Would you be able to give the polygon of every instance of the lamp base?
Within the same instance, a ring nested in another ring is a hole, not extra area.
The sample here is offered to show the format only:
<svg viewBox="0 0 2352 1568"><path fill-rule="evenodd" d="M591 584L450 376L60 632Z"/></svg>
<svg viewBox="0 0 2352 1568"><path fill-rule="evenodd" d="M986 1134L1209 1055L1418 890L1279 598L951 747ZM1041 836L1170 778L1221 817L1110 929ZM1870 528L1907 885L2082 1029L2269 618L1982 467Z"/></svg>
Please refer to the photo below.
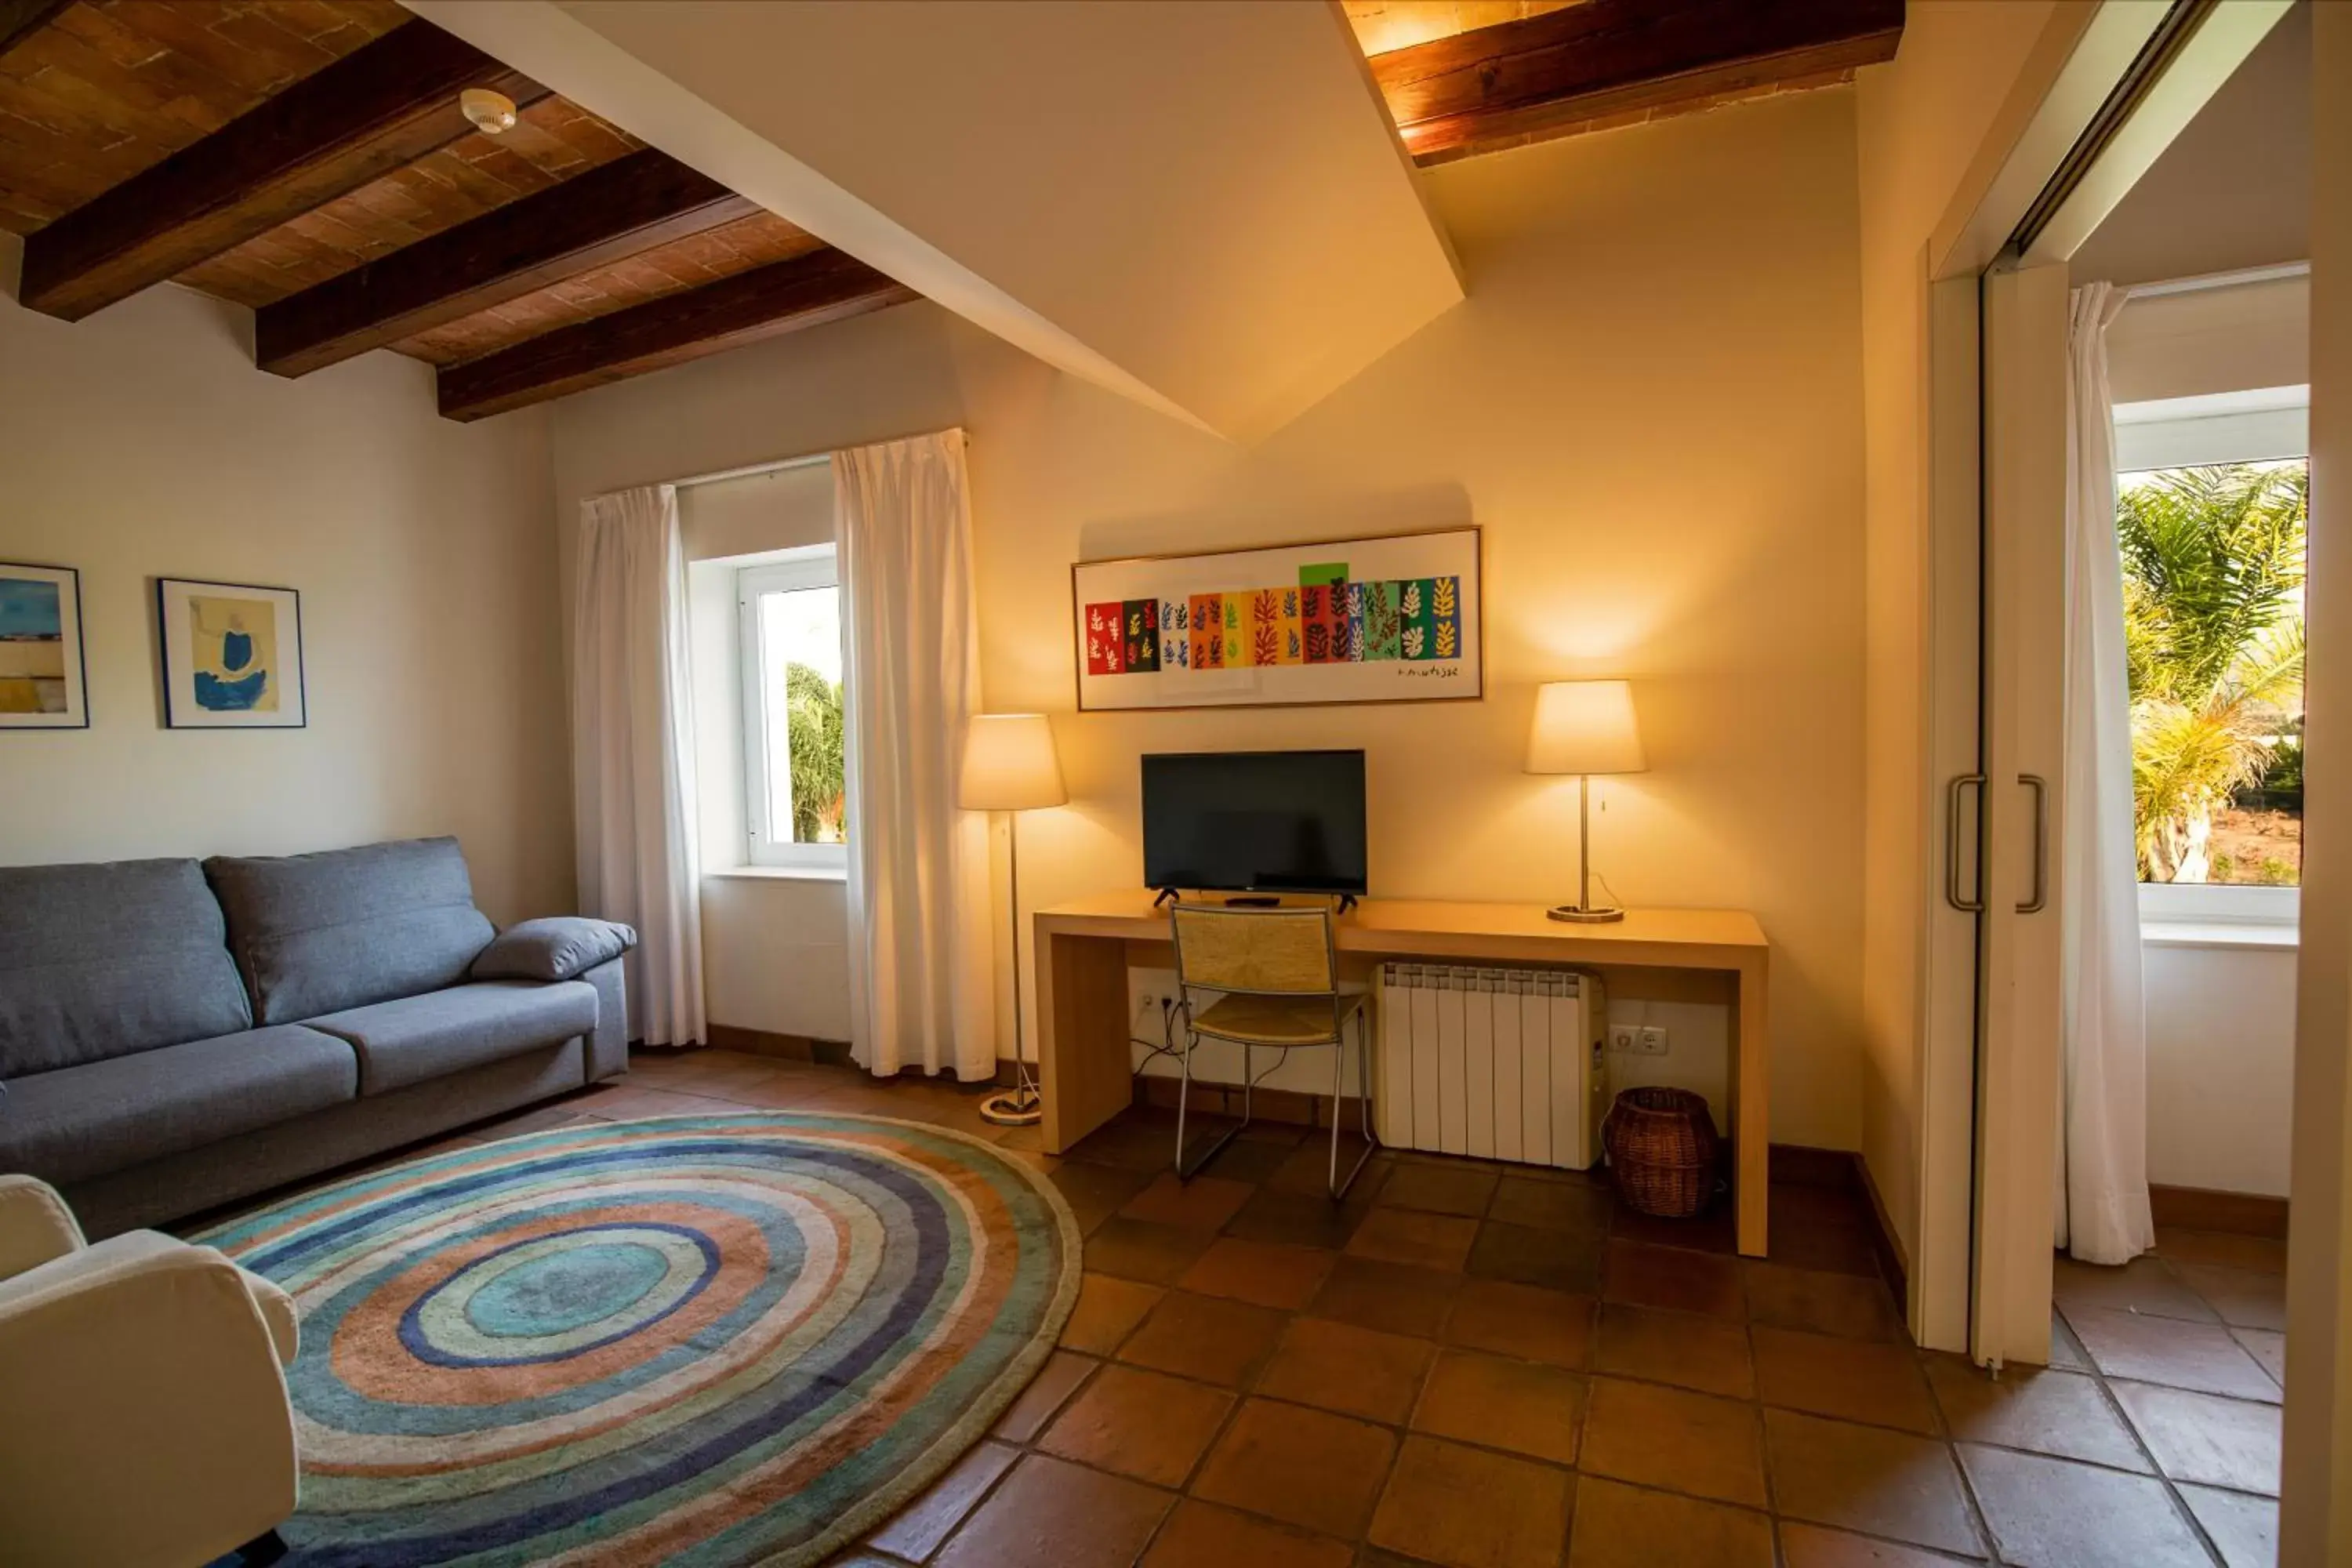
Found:
<svg viewBox="0 0 2352 1568"><path fill-rule="evenodd" d="M982 1101L979 1113L982 1120L992 1124L1003 1126L1024 1126L1036 1124L1042 1121L1042 1098L1034 1089L1024 1085L1019 1089L990 1096Z"/></svg>
<svg viewBox="0 0 2352 1568"><path fill-rule="evenodd" d="M1578 905L1560 905L1547 910L1548 918L1557 921L1575 923L1603 923L1622 921L1625 915L1624 909L1611 907L1588 907Z"/></svg>

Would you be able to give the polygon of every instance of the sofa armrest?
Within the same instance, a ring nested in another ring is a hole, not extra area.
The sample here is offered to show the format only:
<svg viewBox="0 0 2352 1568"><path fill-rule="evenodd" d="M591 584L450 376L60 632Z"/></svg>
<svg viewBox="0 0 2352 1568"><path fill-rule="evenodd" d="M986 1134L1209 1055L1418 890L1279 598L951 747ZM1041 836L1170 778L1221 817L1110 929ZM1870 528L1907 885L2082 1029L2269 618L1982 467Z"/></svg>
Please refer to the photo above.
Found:
<svg viewBox="0 0 2352 1568"><path fill-rule="evenodd" d="M76 1220L59 1195L48 1184L28 1174L0 1174L0 1280L5 1280L53 1259L83 1250L87 1243Z"/></svg>
<svg viewBox="0 0 2352 1568"><path fill-rule="evenodd" d="M275 1528L295 1510L297 1465L293 1423L272 1334L241 1270L213 1248L189 1246L152 1232L131 1232L33 1268L0 1287L0 1506L11 1564L205 1563Z"/></svg>
<svg viewBox="0 0 2352 1568"><path fill-rule="evenodd" d="M469 974L476 980L517 979L552 983L582 977L590 968L615 959L636 944L636 933L625 924L580 917L553 917L524 921L501 931L473 962Z"/></svg>
<svg viewBox="0 0 2352 1568"><path fill-rule="evenodd" d="M617 956L584 971L579 978L595 987L598 999L598 1016L595 1029L587 1040L586 1079L592 1082L627 1072L629 1034L624 961Z"/></svg>

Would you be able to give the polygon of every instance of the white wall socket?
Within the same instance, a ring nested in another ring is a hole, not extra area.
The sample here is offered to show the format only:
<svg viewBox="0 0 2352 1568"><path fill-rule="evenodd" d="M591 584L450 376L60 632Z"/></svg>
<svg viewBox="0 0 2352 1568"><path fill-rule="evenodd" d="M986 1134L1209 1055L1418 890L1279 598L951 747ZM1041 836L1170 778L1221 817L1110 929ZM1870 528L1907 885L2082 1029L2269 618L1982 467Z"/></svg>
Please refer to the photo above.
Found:
<svg viewBox="0 0 2352 1568"><path fill-rule="evenodd" d="M1668 1053L1667 1031L1663 1026L1648 1025L1638 1029L1638 1054L1654 1056L1663 1056Z"/></svg>
<svg viewBox="0 0 2352 1568"><path fill-rule="evenodd" d="M1640 1050L1640 1028L1634 1025L1612 1023L1609 1028L1608 1042L1610 1050L1620 1052L1633 1053Z"/></svg>

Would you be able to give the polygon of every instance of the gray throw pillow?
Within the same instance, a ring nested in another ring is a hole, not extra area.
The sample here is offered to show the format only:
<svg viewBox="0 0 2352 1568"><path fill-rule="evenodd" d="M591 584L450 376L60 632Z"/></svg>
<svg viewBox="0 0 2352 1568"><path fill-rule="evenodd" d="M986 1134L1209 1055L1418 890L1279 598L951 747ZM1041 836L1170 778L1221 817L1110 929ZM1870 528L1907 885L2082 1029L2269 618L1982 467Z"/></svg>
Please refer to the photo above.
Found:
<svg viewBox="0 0 2352 1568"><path fill-rule="evenodd" d="M518 979L551 982L573 979L589 969L618 956L636 944L636 933L628 925L582 917L551 917L524 921L503 930L474 961L469 973L477 980Z"/></svg>

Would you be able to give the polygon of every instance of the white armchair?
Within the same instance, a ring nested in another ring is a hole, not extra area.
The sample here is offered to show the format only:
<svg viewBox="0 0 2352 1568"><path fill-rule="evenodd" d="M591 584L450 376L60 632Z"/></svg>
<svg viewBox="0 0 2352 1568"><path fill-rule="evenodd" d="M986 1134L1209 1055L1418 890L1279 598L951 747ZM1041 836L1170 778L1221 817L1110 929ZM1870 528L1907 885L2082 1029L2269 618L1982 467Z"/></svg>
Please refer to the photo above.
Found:
<svg viewBox="0 0 2352 1568"><path fill-rule="evenodd" d="M237 1550L259 1563L279 1551L274 1530L295 1510L297 1466L294 1429L280 1366L293 1360L299 1337L294 1302L278 1287L238 1268L216 1250L142 1230L89 1246L58 1194L27 1175L0 1175L0 1564L7 1568L195 1568Z"/></svg>

